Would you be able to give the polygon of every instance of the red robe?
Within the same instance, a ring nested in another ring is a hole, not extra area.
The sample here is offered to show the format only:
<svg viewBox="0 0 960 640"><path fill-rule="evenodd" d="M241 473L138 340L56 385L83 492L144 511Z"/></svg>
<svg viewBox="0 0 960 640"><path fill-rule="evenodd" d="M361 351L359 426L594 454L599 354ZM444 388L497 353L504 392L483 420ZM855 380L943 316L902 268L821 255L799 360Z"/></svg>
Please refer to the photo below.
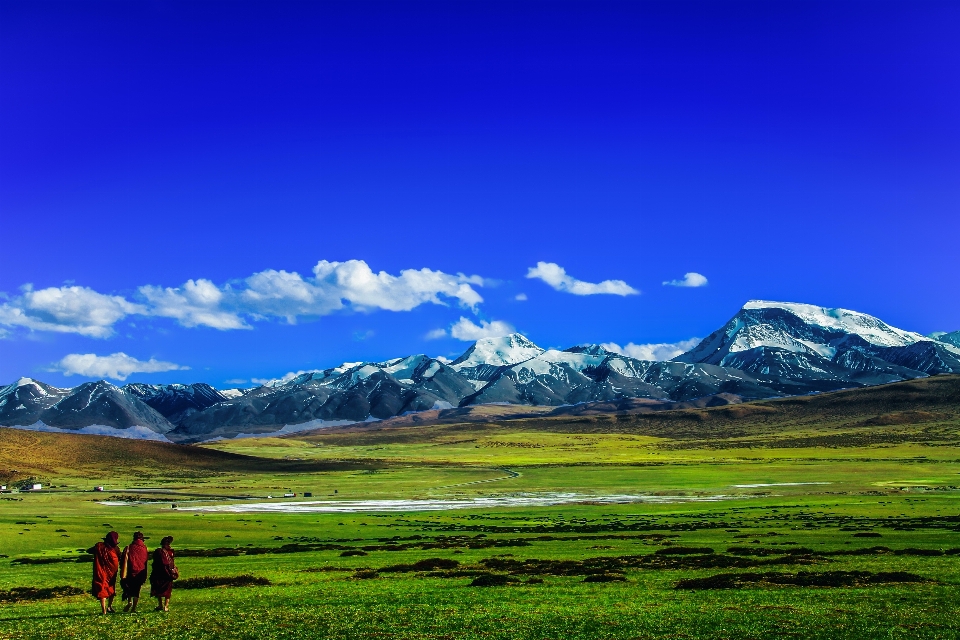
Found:
<svg viewBox="0 0 960 640"><path fill-rule="evenodd" d="M122 599L139 598L141 588L147 577L148 550L142 540L136 540L124 549L122 560L125 563L120 581L122 589Z"/></svg>
<svg viewBox="0 0 960 640"><path fill-rule="evenodd" d="M115 595L115 586L119 565L119 559L116 546L110 547L104 542L99 542L90 550L94 557L93 564L92 594L96 599L108 598Z"/></svg>
<svg viewBox="0 0 960 640"><path fill-rule="evenodd" d="M153 560L150 578L151 588L151 596L156 597L169 598L171 595L173 583L172 573L174 568L174 552L160 547L155 550L153 556Z"/></svg>

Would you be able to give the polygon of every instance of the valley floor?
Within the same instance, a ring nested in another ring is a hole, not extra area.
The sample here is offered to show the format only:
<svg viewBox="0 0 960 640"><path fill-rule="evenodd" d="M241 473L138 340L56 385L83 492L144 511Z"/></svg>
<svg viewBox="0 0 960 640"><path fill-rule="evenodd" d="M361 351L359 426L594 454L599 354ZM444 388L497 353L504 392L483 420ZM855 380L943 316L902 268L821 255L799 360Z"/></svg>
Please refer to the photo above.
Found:
<svg viewBox="0 0 960 640"><path fill-rule="evenodd" d="M18 435L0 429L0 468L32 474L48 488L38 493L2 494L0 502L0 638L826 638L960 638L960 421L954 413L941 413L891 425L746 423L736 433L699 438L518 428L510 424L445 426L269 439L226 441L203 447L138 450L142 459L117 454L126 444L111 439L78 436L72 459L49 434ZM100 617L88 589L90 568L83 551L113 528L125 544L136 529L146 533L151 550L163 535L174 535L181 573L169 614L155 613L146 598L139 613ZM302 513L209 511L212 506L316 501L445 500L540 495L553 492L582 493L583 499L571 504L430 511ZM624 494L658 498L656 502L604 504L590 498Z"/></svg>

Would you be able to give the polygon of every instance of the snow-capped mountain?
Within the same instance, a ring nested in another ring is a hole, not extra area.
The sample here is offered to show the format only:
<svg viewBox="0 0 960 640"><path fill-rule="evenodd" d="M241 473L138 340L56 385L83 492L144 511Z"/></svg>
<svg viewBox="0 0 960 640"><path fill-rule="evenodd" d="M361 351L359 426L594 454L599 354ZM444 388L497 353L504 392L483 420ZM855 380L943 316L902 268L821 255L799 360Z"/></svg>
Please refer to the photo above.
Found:
<svg viewBox="0 0 960 640"><path fill-rule="evenodd" d="M102 432L185 441L251 434L283 433L343 423L385 419L413 412L495 403L556 406L600 402L616 404L631 399L683 402L720 397L760 398L890 382L938 373L960 373L960 348L951 342L960 332L927 337L893 327L872 316L843 309L830 309L804 304L750 301L725 325L688 352L668 362L637 360L589 343L564 350L543 349L520 334L479 340L451 363L420 354L377 362L348 362L336 367L285 376L255 389L219 391L205 384L179 385L128 384L120 389L102 380L63 390L26 378L0 389L0 424L42 429Z"/></svg>
<svg viewBox="0 0 960 640"><path fill-rule="evenodd" d="M477 341L461 356L450 363L450 367L471 381L476 389L480 389L495 376L502 367L520 363L542 354L545 350L535 344L522 335L515 333L507 336L495 338L485 338Z"/></svg>
<svg viewBox="0 0 960 640"><path fill-rule="evenodd" d="M173 436L191 440L247 434L289 432L348 422L390 418L410 412L494 403L558 406L577 403L642 398L684 401L721 393L735 394L753 398L779 395L775 389L761 384L748 374L710 365L641 361L617 354L596 345L582 345L565 351L545 350L517 333L505 337L480 340L449 365L423 354L373 363L350 362L329 369L306 372L284 382L278 380L183 419Z"/></svg>
<svg viewBox="0 0 960 640"><path fill-rule="evenodd" d="M134 383L123 386L122 390L135 396L169 420L172 424L177 424L187 416L205 409L228 399L227 395L204 383L155 385Z"/></svg>
<svg viewBox="0 0 960 640"><path fill-rule="evenodd" d="M930 335L930 337L938 341L946 343L960 348L960 330L956 331L950 332L936 332Z"/></svg>
<svg viewBox="0 0 960 640"><path fill-rule="evenodd" d="M41 430L60 431L81 431L87 433L103 433L141 438L157 438L173 430L175 426L135 395L104 381L85 383L73 389L59 389L28 378L22 378L17 382L0 390L0 424Z"/></svg>
<svg viewBox="0 0 960 640"><path fill-rule="evenodd" d="M745 373L710 365L644 361L613 353L597 345L583 345L563 351L547 350L530 359L514 365L501 367L477 393L463 401L460 405L499 402L539 405L556 405L615 400L627 398L646 398L682 401L719 393L731 393L755 398L779 395L772 388L764 386Z"/></svg>
<svg viewBox="0 0 960 640"><path fill-rule="evenodd" d="M454 407L475 390L471 382L439 360L422 354L375 363L348 363L326 370L305 372L285 382L275 382L247 392L243 396L227 400L183 419L173 435L186 439L234 436L238 434L272 433L281 430L291 431L332 424L387 418L410 412Z"/></svg>
<svg viewBox="0 0 960 640"><path fill-rule="evenodd" d="M722 328L711 334L692 350L674 359L679 362L711 364L739 369L785 393L832 389L863 384L877 384L937 373L960 372L960 349L924 336L892 327L872 316L843 309L833 309L804 304L750 301Z"/></svg>

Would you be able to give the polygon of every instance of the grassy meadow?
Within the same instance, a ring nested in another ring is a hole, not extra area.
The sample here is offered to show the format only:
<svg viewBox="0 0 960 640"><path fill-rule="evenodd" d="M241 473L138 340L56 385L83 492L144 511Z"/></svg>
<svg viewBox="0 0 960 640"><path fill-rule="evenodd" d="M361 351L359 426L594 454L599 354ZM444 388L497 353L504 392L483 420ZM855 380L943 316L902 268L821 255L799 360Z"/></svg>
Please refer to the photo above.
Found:
<svg viewBox="0 0 960 640"><path fill-rule="evenodd" d="M960 377L944 376L887 387L728 407L652 414L347 429L271 438L231 440L190 447L0 429L0 472L5 482L34 477L46 487L39 493L0 494L0 638L958 638L960 629ZM169 614L154 613L148 597L137 614L96 615L100 607L88 594L90 565L83 551L113 528L126 545L135 529L144 531L151 550L164 534L174 535L180 573ZM555 493L581 494L571 504L422 511L310 512L299 513L202 511L209 507L307 501L436 500L518 497ZM640 496L639 502L603 504L610 495Z"/></svg>

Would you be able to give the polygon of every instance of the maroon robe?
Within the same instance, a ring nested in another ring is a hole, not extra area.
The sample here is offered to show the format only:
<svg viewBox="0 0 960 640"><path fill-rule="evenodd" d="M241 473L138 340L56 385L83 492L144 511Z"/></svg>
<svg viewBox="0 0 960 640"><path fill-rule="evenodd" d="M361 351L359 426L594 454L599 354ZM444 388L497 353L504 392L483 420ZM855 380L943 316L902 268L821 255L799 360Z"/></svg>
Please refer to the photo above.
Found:
<svg viewBox="0 0 960 640"><path fill-rule="evenodd" d="M120 582L122 589L122 600L128 600L132 598L139 598L141 589L147 578L147 563L149 554L146 546L142 540L136 539L129 546L125 548L122 556L123 572Z"/></svg>
<svg viewBox="0 0 960 640"><path fill-rule="evenodd" d="M169 598L171 595L173 583L172 573L174 568L174 552L160 547L155 550L153 554L153 562L150 576L151 590L151 596L156 597Z"/></svg>

